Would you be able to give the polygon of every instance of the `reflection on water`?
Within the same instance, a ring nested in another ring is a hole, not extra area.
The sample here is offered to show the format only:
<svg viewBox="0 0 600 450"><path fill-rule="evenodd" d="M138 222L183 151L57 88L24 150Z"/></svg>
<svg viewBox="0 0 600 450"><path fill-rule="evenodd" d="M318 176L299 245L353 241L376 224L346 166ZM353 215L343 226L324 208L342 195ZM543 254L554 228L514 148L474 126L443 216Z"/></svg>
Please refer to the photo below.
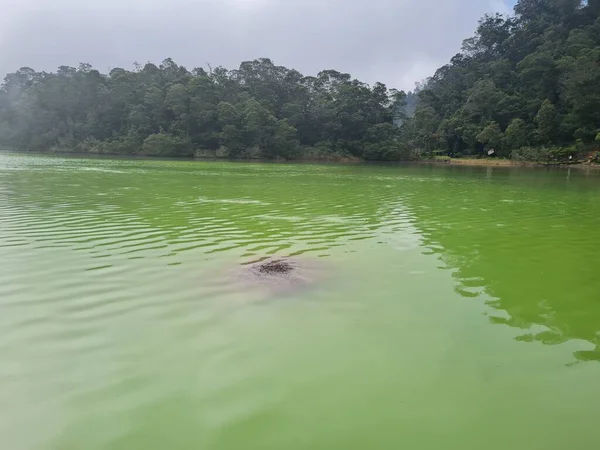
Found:
<svg viewBox="0 0 600 450"><path fill-rule="evenodd" d="M593 418L600 396L596 383L600 357L599 255L600 179L595 172L417 166L257 164L211 163L147 160L75 159L0 154L0 414L9 418L0 428L10 449L155 448L387 448L404 441L410 448L438 448L450 442L463 442L460 448L586 448L597 431ZM256 278L253 263L282 259L292 261L297 272Z"/></svg>
<svg viewBox="0 0 600 450"><path fill-rule="evenodd" d="M598 203L600 183L597 174L568 171L495 170L493 181L489 182L493 169L463 169L460 174L470 171L472 180L456 180L456 189L440 189L432 184L406 197L406 202L415 213L417 227L422 231L424 245L439 254L448 266L457 269L454 275L458 283L455 291L467 298L486 297L486 304L506 314L491 315L490 323L510 325L523 331L515 339L525 342L539 342L550 345L560 344L571 340L585 340L592 344L591 349L573 352L580 361L600 360L600 305L595 299L600 283L596 269L598 255L596 243L599 212Z"/></svg>

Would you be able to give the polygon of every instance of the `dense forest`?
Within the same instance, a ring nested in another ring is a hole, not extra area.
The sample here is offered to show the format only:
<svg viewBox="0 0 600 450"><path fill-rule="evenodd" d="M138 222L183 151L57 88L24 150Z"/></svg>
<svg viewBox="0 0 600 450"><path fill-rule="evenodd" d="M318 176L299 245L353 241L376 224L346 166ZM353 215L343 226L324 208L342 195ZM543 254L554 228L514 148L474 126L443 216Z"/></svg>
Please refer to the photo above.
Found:
<svg viewBox="0 0 600 450"><path fill-rule="evenodd" d="M405 126L402 137L413 147L425 152L451 155L480 154L492 149L500 156L529 159L566 155L594 150L600 142L600 0L520 0L514 8L515 16L489 15L481 20L474 36L464 41L462 52L453 57L450 63L440 68L419 93L419 103L414 116Z"/></svg>
<svg viewBox="0 0 600 450"><path fill-rule="evenodd" d="M60 67L56 73L40 73L26 67L7 76L0 94L0 142L11 147L43 151L49 150L119 154L140 154L158 156L216 156L236 158L358 158L382 160L405 158L394 122L400 115L405 97L404 92L390 91L380 82L371 87L344 74L331 70L320 72L317 77L305 77L297 71L274 65L268 58L242 63L237 70L229 71L221 67L189 70L168 59L159 66L150 63L131 71L115 68L106 76L84 63L77 68Z"/></svg>
<svg viewBox="0 0 600 450"><path fill-rule="evenodd" d="M85 63L76 68L61 66L56 73L37 72L27 67L6 76L0 92L0 143L6 147L42 151L63 151L164 156L214 156L236 158L348 158L374 160L426 159L438 155L488 155L538 161L568 157L596 150L600 143L600 0L519 0L512 16L488 15L481 20L474 36L464 41L462 51L413 92L398 92L380 83L370 86L335 70L326 70L313 77L276 65L268 59L243 62L237 70L207 67L189 70L168 59L158 66L150 63L127 70L118 67L104 75Z"/></svg>

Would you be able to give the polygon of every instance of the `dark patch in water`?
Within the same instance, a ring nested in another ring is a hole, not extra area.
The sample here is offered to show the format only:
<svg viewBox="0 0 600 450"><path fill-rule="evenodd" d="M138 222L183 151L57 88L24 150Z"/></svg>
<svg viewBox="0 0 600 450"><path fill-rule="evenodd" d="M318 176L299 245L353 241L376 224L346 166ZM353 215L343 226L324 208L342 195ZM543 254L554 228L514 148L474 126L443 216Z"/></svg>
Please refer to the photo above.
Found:
<svg viewBox="0 0 600 450"><path fill-rule="evenodd" d="M290 293L316 285L318 281L322 280L326 272L324 265L319 261L311 258L286 256L284 257L264 258L247 262L242 262L240 268L234 273L237 280L247 287L257 287L263 289L270 293L279 295L285 293Z"/></svg>
<svg viewBox="0 0 600 450"><path fill-rule="evenodd" d="M267 275L285 275L291 273L294 269L294 265L289 262L285 260L274 260L257 265L256 269L260 274Z"/></svg>

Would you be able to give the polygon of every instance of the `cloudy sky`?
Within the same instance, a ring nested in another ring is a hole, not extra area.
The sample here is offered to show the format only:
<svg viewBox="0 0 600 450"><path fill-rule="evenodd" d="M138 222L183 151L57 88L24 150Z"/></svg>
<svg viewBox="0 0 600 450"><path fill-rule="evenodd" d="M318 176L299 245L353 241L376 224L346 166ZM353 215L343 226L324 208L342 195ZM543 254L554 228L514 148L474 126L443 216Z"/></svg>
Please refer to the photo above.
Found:
<svg viewBox="0 0 600 450"><path fill-rule="evenodd" d="M76 65L80 62L88 62L104 73L114 67L132 68L134 62L160 62L168 56L189 69L207 64L236 68L240 61L269 56L276 63L311 74L330 68L349 73L366 82L383 81L391 87L411 89L416 82L430 75L460 49L461 41L472 34L480 17L487 12L510 12L515 0L100 0L0 0L0 77L23 66L49 71L60 65Z"/></svg>

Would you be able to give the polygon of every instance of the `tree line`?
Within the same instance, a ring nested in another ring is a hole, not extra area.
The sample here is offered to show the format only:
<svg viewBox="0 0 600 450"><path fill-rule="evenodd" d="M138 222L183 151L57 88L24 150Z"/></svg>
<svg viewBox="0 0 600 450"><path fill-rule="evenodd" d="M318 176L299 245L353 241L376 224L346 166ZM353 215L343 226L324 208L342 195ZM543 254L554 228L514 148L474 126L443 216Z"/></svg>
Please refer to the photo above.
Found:
<svg viewBox="0 0 600 450"><path fill-rule="evenodd" d="M535 160L564 157L597 149L600 143L600 0L518 0L512 16L486 15L479 23L474 36L464 41L461 52L408 95L379 83L370 86L347 75L330 69L308 77L264 59L243 62L237 70L209 67L189 70L168 59L158 66L150 63L131 70L116 68L104 75L85 63L76 68L61 66L56 73L37 72L27 67L7 75L0 90L0 144L23 149L165 156L218 156L236 158L348 158L372 160L420 159L441 155L488 155Z"/></svg>
<svg viewBox="0 0 600 450"><path fill-rule="evenodd" d="M536 159L554 154L560 156L597 149L600 144L600 6L600 0L518 0L512 16L487 15L480 21L474 36L464 41L462 50L428 80L418 93L419 103L412 118L404 124L402 137L408 145L429 154L462 155L482 155L493 149L499 156L529 159Z"/></svg>
<svg viewBox="0 0 600 450"><path fill-rule="evenodd" d="M276 65L269 58L243 62L237 70L227 70L221 67L189 70L168 59L158 66L151 63L130 70L115 68L105 75L83 63L77 68L61 66L56 73L37 72L27 67L6 76L0 94L0 143L15 148L43 151L51 150L111 154L166 156L188 156L199 155L238 158L346 158L388 160L405 158L407 150L401 147L398 128L393 124L402 114L406 93L388 89L382 82L370 86L335 70L326 70L313 77Z"/></svg>

